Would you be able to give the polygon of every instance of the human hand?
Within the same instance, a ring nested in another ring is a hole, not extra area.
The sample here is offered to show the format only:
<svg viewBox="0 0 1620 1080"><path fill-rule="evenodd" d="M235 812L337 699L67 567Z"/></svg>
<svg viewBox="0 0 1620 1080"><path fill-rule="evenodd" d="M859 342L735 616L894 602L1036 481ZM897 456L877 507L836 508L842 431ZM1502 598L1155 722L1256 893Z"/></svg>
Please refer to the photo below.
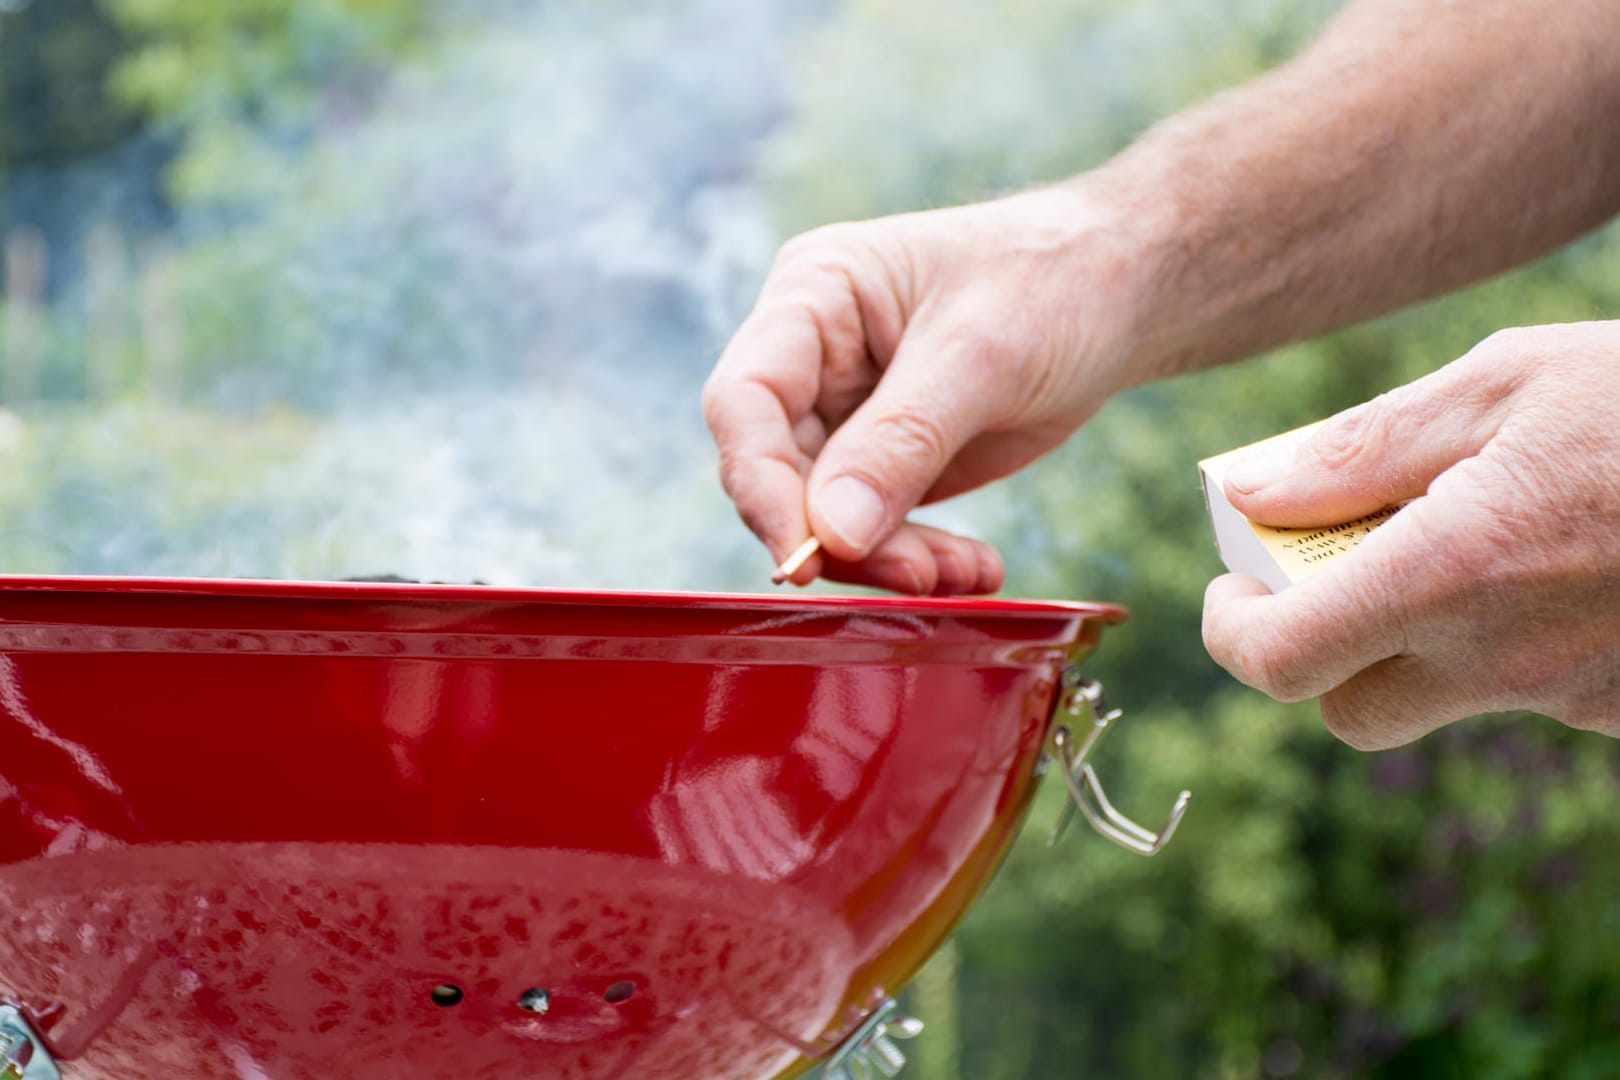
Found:
<svg viewBox="0 0 1620 1080"><path fill-rule="evenodd" d="M801 585L820 575L914 594L991 592L1003 582L1002 560L988 545L904 520L910 510L1007 475L1058 445L1112 393L1127 383L1124 353L1136 296L1114 216L1073 184L980 204L822 228L789 242L777 258L755 308L723 354L704 391L704 412L720 452L722 482L744 520L779 561L813 533L823 550L792 577Z"/></svg>
<svg viewBox="0 0 1620 1080"><path fill-rule="evenodd" d="M1206 593L1203 636L1211 655L1237 678L1284 702L1320 696L1323 721L1342 740L1363 750L1399 746L1461 717L1491 711L1528 708L1577 727L1620 735L1620 340L1620 321L1504 330L1437 372L1329 419L1287 460L1269 458L1230 469L1225 492L1241 513L1273 526L1304 526L1345 520L1413 499L1347 555L1275 596L1251 576L1224 575Z"/></svg>

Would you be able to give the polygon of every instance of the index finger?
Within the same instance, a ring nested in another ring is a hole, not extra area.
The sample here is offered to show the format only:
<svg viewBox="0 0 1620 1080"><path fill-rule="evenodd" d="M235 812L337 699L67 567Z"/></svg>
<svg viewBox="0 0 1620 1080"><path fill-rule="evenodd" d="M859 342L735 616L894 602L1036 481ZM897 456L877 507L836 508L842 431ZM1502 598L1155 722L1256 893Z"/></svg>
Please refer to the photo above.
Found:
<svg viewBox="0 0 1620 1080"><path fill-rule="evenodd" d="M810 535L805 509L805 478L824 433L814 412L822 355L821 331L806 308L774 304L761 306L745 321L723 353L703 392L704 415L719 452L721 482L745 523L780 561ZM814 565L806 567L795 579L814 577Z"/></svg>

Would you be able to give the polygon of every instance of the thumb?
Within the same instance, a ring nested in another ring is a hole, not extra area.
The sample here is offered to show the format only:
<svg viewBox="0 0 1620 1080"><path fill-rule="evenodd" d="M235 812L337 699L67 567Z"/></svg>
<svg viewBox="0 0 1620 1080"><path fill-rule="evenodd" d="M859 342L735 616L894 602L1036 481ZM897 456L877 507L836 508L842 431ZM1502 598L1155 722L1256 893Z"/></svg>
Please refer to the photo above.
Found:
<svg viewBox="0 0 1620 1080"><path fill-rule="evenodd" d="M1455 365L1336 415L1300 432L1297 438L1284 437L1231 465L1225 476L1225 492L1234 507L1252 520L1278 527L1303 527L1348 521L1422 495L1437 476L1456 463L1477 453L1494 435L1498 425L1496 404L1508 391L1482 393Z"/></svg>
<svg viewBox="0 0 1620 1080"><path fill-rule="evenodd" d="M808 481L808 508L812 528L834 559L860 561L897 528L911 509L918 505L961 448L982 431L991 407L1000 346L972 333L909 333L870 395L829 438L816 460Z"/></svg>

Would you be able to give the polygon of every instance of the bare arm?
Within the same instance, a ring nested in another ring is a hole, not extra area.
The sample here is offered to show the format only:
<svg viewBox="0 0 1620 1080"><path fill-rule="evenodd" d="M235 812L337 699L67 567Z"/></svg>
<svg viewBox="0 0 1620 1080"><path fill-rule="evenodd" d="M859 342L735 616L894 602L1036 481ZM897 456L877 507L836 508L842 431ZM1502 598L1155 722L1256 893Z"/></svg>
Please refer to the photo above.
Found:
<svg viewBox="0 0 1620 1080"><path fill-rule="evenodd" d="M705 410L720 451L723 481L744 519L779 560L813 532L826 552L794 576L801 584L819 573L911 592L985 591L1000 587L1001 563L988 547L904 522L912 507L1004 476L1058 445L1114 391L1163 375L1236 358L1471 281L1552 248L1620 208L1620 17L1620 0L1362 0L1345 9L1307 50L1288 65L1160 124L1114 161L1071 181L993 202L816 230L785 247L753 311L724 354L705 392Z"/></svg>
<svg viewBox="0 0 1620 1080"><path fill-rule="evenodd" d="M1620 8L1613 0L1587 0L1549 5L1531 0L1362 0L1347 7L1304 52L1286 66L1160 124L1112 163L1076 181L1144 222L1144 241L1155 265L1135 372L1144 378L1229 360L1397 307L1503 270L1563 243L1620 211Z"/></svg>

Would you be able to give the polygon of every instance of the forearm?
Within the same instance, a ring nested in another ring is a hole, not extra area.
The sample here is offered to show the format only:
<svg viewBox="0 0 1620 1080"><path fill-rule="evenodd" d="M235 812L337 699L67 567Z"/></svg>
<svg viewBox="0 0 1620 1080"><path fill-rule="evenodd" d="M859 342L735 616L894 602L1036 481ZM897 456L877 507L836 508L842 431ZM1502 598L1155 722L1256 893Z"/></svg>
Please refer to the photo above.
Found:
<svg viewBox="0 0 1620 1080"><path fill-rule="evenodd" d="M1384 311L1500 271L1563 243L1620 210L1620 29L1620 1L1572 0L1554 6L1529 0L1362 0L1343 11L1313 44L1290 64L1162 123L1115 160L1075 182L1117 209L1121 229L1141 252L1144 278L1131 369L1132 382L1232 359Z"/></svg>

